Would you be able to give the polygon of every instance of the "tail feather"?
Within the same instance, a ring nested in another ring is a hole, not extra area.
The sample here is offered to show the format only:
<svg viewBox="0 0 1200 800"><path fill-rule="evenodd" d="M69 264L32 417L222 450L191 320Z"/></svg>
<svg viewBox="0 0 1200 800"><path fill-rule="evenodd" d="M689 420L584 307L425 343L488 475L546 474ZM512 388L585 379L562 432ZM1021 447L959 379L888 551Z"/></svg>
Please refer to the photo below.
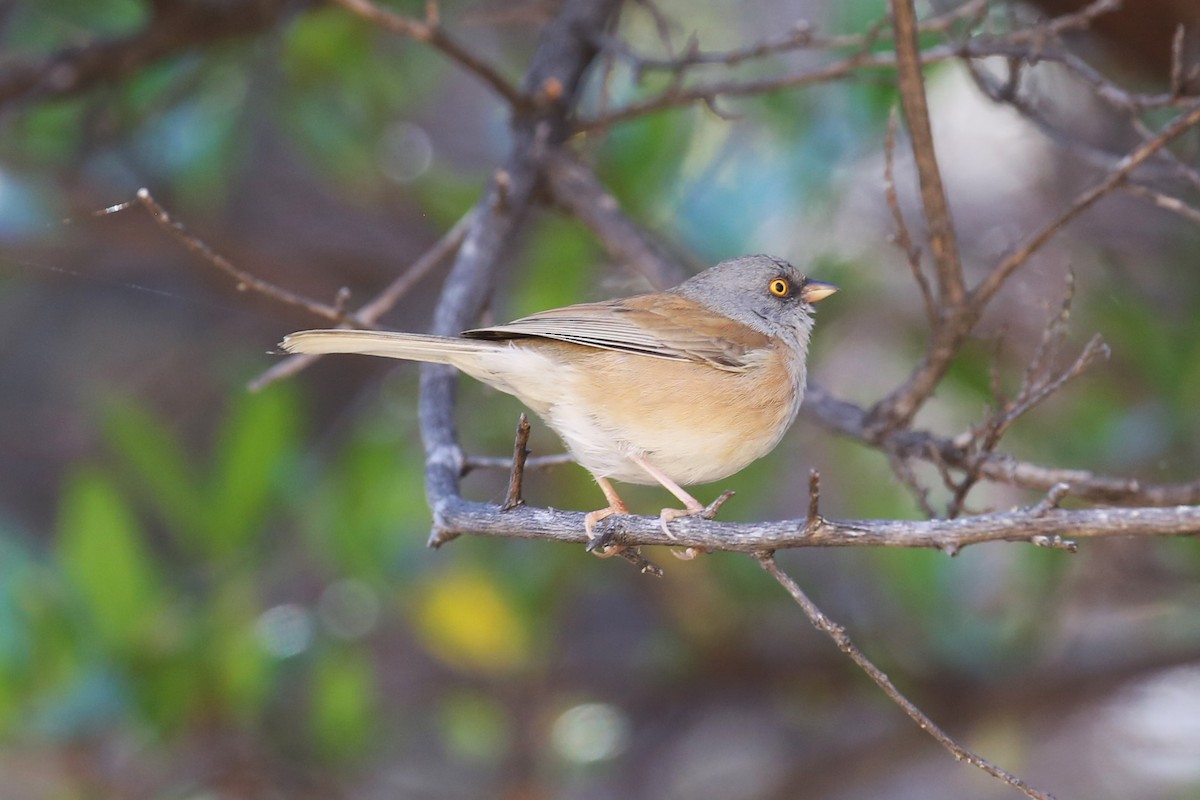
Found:
<svg viewBox="0 0 1200 800"><path fill-rule="evenodd" d="M463 357L498 348L496 343L486 341L408 333L344 329L305 330L290 334L279 344L288 353L319 354L352 353L436 363L458 364Z"/></svg>

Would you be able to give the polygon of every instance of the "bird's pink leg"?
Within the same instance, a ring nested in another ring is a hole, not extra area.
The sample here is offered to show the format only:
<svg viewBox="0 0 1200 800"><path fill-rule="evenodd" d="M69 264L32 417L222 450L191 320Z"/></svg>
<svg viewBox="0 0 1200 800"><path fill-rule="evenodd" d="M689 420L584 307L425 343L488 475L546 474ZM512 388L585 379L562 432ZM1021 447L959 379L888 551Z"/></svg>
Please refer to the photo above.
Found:
<svg viewBox="0 0 1200 800"><path fill-rule="evenodd" d="M608 507L590 512L585 515L585 531L589 540L595 538L594 527L600 521L614 514L629 514L628 508L616 492L610 481L606 478L599 476L593 476L608 502ZM623 550L624 546L608 546L594 551L598 557L607 558L615 555Z"/></svg>
<svg viewBox="0 0 1200 800"><path fill-rule="evenodd" d="M661 484L685 505L686 509L663 508L660 513L660 527L668 538L676 539L667 526L669 522L678 518L696 515L705 512L706 507L693 497L677 483L658 468L642 456L632 455L628 457ZM673 555L683 560L692 560L698 553L697 549L689 547L682 551L672 550Z"/></svg>

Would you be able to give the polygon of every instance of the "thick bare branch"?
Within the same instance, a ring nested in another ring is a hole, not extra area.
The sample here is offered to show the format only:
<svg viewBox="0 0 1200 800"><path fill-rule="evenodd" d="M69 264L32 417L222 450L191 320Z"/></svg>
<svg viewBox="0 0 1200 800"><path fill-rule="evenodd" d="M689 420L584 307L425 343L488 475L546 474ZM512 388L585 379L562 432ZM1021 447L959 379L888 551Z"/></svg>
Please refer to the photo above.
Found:
<svg viewBox="0 0 1200 800"><path fill-rule="evenodd" d="M956 552L967 546L988 542L1031 542L1037 537L1060 537L1075 540L1122 537L1200 536L1200 505L1162 508L1108 508L1073 510L1055 509L1036 514L1026 509L962 517L950 520L841 520L821 518L813 525L806 518L755 523L726 523L692 516L671 522L672 539L663 534L658 516L614 515L599 523L595 530L602 535L614 528L613 542L628 547L653 545L751 553L767 550L808 547L887 547L922 548ZM440 537L468 534L535 539L585 544L584 513L526 506L502 513L498 506L457 499L442 504L437 522Z"/></svg>
<svg viewBox="0 0 1200 800"><path fill-rule="evenodd" d="M465 238L444 287L434 315L433 333L455 335L474 322L490 295L496 268L531 202L550 149L566 140L569 117L581 79L596 53L593 38L605 29L619 8L620 0L569 0L557 17L544 29L521 87L522 94L542 97L542 101L513 117L513 149L503 168L496 173ZM421 373L420 425L426 452L426 494L435 519L434 545L446 540L449 530L441 520L461 502L458 488L465 460L458 442L454 414L457 380L453 368L439 365L424 365Z"/></svg>

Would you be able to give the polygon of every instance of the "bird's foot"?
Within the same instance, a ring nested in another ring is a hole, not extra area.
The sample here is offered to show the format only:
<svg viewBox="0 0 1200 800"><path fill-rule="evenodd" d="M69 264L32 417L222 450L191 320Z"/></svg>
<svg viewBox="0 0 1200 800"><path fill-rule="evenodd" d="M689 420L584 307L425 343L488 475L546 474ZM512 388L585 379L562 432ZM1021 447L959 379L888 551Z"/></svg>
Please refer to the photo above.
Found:
<svg viewBox="0 0 1200 800"><path fill-rule="evenodd" d="M660 513L660 526L667 537L673 540L677 538L669 529L668 523L676 519L692 516L699 516L704 519L713 519L721 508L735 493L731 491L726 491L705 507L691 497L691 502L687 502L685 509L664 508ZM700 548L692 547L681 549L671 549L672 555L681 560L691 560L704 551Z"/></svg>
<svg viewBox="0 0 1200 800"><path fill-rule="evenodd" d="M586 550L601 558L608 558L616 555L626 549L621 545L610 545L611 541L616 532L616 527L611 527L602 534L597 534L594 529L597 523L615 514L628 514L628 508L622 503L611 505L605 508L590 512L585 515L585 531L589 541Z"/></svg>

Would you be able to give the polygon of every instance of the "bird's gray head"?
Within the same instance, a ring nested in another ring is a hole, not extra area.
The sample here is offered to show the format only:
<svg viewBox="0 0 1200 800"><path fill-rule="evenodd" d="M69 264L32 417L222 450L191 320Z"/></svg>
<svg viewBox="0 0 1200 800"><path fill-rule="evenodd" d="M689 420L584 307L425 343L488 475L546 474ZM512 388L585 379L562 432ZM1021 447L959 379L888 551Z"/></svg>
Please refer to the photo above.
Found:
<svg viewBox="0 0 1200 800"><path fill-rule="evenodd" d="M806 343L812 327L812 304L837 291L837 287L805 277L792 265L783 259L765 255L750 255L724 261L684 282L673 290L704 305L714 311L744 324L767 335L789 339L799 344Z"/></svg>

